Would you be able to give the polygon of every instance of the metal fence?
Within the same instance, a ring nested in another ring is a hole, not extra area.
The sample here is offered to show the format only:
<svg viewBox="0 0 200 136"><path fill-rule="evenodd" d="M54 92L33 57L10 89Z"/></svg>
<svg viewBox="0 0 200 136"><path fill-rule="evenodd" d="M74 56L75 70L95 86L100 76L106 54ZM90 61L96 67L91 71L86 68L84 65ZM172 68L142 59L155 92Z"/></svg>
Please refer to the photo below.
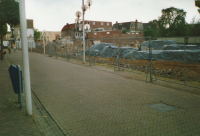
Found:
<svg viewBox="0 0 200 136"><path fill-rule="evenodd" d="M161 38L155 37L134 37L130 38L117 38L87 39L85 43L85 65L90 66L96 65L111 68L116 71L124 71L131 72L142 76L145 82L163 81L194 87L200 88L200 37L190 37L192 38L184 37L165 37ZM70 61L83 62L83 43L82 39L78 39L69 43L53 42L47 42L45 45L45 53L52 57L59 57ZM43 43L36 43L36 48L31 50L39 53L44 53L44 47ZM166 46L165 48L163 44L156 44L155 40L166 41L174 40L177 44L172 43ZM94 43L104 43L105 46L94 48ZM106 43L110 43L110 45L106 45Z"/></svg>

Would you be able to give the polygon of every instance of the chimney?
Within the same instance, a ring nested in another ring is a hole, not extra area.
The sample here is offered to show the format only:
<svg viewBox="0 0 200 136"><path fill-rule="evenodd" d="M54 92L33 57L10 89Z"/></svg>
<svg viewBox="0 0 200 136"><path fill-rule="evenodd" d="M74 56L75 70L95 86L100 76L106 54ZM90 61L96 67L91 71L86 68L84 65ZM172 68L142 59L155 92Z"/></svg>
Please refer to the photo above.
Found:
<svg viewBox="0 0 200 136"><path fill-rule="evenodd" d="M138 20L136 18L135 25L135 32L137 30L138 26Z"/></svg>

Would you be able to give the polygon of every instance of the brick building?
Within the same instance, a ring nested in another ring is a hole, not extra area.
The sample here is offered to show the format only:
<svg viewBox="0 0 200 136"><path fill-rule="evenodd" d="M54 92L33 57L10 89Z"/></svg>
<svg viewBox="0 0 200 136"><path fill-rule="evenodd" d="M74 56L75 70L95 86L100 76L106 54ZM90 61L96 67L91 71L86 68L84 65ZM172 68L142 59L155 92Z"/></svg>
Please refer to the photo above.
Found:
<svg viewBox="0 0 200 136"><path fill-rule="evenodd" d="M113 43L117 45L118 45L118 41L119 41L119 45L122 46L132 46L137 43L141 43L145 40L140 38L137 39L137 37L144 37L142 31L138 32L132 32L125 34L122 33L122 31L92 31L94 32L90 32L86 35L89 37L87 38L91 40L93 44L99 43L102 42Z"/></svg>
<svg viewBox="0 0 200 136"><path fill-rule="evenodd" d="M112 22L99 21L95 21L85 20L85 25L90 27L86 28L85 32L86 40L89 39L90 39L91 44L93 44L101 42L118 43L118 39L113 39L114 38L128 38L126 39L120 39L120 46L129 45L136 43L135 41L140 42L140 43L145 40L142 39L142 40L138 38L137 40L134 40L133 37L143 37L143 31L141 31L143 27L142 23L140 22L131 22L127 22L118 24L118 23L113 26L112 27ZM76 43L79 39L82 43L82 37L83 35L82 31L83 27L82 25L82 21L81 20L80 24L67 24L63 27L61 31L62 41L63 44L68 44L68 43L72 44L76 44ZM130 29L132 31L128 32L125 34L122 33L122 30L128 30Z"/></svg>
<svg viewBox="0 0 200 136"><path fill-rule="evenodd" d="M97 21L85 20L85 24L89 24L90 26L91 31L102 30L110 30L111 32L112 28L112 22L102 21ZM82 24L82 20L81 23L79 24Z"/></svg>
<svg viewBox="0 0 200 136"><path fill-rule="evenodd" d="M134 22L135 21L127 22L118 23L118 21L114 24L113 25L113 30L130 30L131 32L138 31L142 31L143 29L143 23L142 22L138 22L137 20Z"/></svg>
<svg viewBox="0 0 200 136"><path fill-rule="evenodd" d="M77 39L81 39L83 38L83 34L82 30L83 28L82 21L80 21L80 24L68 24L68 23L63 27L61 31L62 43L64 44L71 43L72 45L72 41ZM112 31L112 22L101 21L97 21L85 20L85 25L87 26L85 32L86 40L88 37L88 33L95 31Z"/></svg>

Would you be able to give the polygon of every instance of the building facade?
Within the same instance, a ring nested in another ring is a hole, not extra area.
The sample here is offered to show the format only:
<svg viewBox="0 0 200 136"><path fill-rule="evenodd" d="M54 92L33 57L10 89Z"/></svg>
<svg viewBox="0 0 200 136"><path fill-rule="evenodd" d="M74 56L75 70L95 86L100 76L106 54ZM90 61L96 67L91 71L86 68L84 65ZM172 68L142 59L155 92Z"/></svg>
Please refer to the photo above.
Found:
<svg viewBox="0 0 200 136"><path fill-rule="evenodd" d="M112 22L98 21L85 20L85 26L83 27L82 23L82 21L80 21L80 24L67 24L62 28L61 33L62 39L62 43L63 45L70 44L76 44L77 41L82 42L83 34L83 29L84 27L85 31L85 36L86 40L89 39L90 39L91 44L95 44L100 42L104 42L105 39L109 39L117 38L115 39L113 40L106 40L105 42L117 43L118 40L116 39L118 38L128 38L125 40L119 39L122 41L126 41L126 46L128 42L130 46L131 44L135 41L130 39L134 37L143 37L143 27L142 23L137 21L133 22L117 23L112 26ZM131 30L125 34L121 31L124 30Z"/></svg>
<svg viewBox="0 0 200 136"><path fill-rule="evenodd" d="M85 24L89 24L90 26L91 31L96 31L101 30L99 31L103 30L110 31L108 30L112 31L112 22L104 21L97 21L85 20ZM79 23L82 24L82 21Z"/></svg>
<svg viewBox="0 0 200 136"><path fill-rule="evenodd" d="M28 45L26 45L30 48L35 48L34 33L34 23L32 19L27 19L27 39ZM15 43L17 48L19 49L23 48L21 46L21 34L20 36L21 32L21 30L20 23L18 26L17 24L14 28L14 35Z"/></svg>
<svg viewBox="0 0 200 136"><path fill-rule="evenodd" d="M61 32L59 31L46 31L46 33L44 35L44 40L48 42L48 41L51 42L58 40L62 39L61 38ZM43 41L43 31L40 31L40 39L37 40Z"/></svg>
<svg viewBox="0 0 200 136"><path fill-rule="evenodd" d="M115 24L113 24L113 30L130 30L131 32L138 31L142 31L143 29L143 23L142 22L138 22L136 19L136 21L126 22L117 23L119 22L117 20Z"/></svg>

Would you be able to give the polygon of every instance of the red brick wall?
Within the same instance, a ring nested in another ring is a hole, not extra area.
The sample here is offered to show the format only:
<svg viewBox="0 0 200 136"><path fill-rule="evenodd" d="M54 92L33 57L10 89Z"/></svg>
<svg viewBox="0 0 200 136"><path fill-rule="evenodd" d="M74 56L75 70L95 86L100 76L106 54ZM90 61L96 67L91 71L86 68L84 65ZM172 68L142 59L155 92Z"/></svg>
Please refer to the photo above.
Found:
<svg viewBox="0 0 200 136"><path fill-rule="evenodd" d="M110 38L121 38L122 36L122 31L95 31L95 32L89 32L88 35L88 39L95 39ZM107 34L107 32L111 33L109 34ZM95 34L96 33L96 36Z"/></svg>
<svg viewBox="0 0 200 136"><path fill-rule="evenodd" d="M87 20L86 19L85 24L89 24L87 23L89 22L91 29L100 28L104 28L106 30L112 30L112 22L96 21L91 21ZM95 25L93 25L93 22L95 22ZM103 25L100 24L103 23ZM109 23L109 25L106 24ZM82 21L81 22L82 24Z"/></svg>
<svg viewBox="0 0 200 136"><path fill-rule="evenodd" d="M137 32L139 34L136 34L136 32L133 32L130 34L122 34L122 31L107 31L103 32L92 32L88 33L88 39L98 40L102 41L102 37L103 38L103 42L109 43L113 43L117 46L118 46L118 43L120 47L123 46L131 46L135 47L142 43L142 42L146 40L143 38L135 38L138 37L143 37L143 32ZM119 39L119 43L117 37L118 38L128 38L126 39ZM110 38L115 38L117 39L108 39ZM107 32L110 32L110 34L107 34ZM97 35L94 35L94 33L97 33ZM133 33L135 34L132 34Z"/></svg>

